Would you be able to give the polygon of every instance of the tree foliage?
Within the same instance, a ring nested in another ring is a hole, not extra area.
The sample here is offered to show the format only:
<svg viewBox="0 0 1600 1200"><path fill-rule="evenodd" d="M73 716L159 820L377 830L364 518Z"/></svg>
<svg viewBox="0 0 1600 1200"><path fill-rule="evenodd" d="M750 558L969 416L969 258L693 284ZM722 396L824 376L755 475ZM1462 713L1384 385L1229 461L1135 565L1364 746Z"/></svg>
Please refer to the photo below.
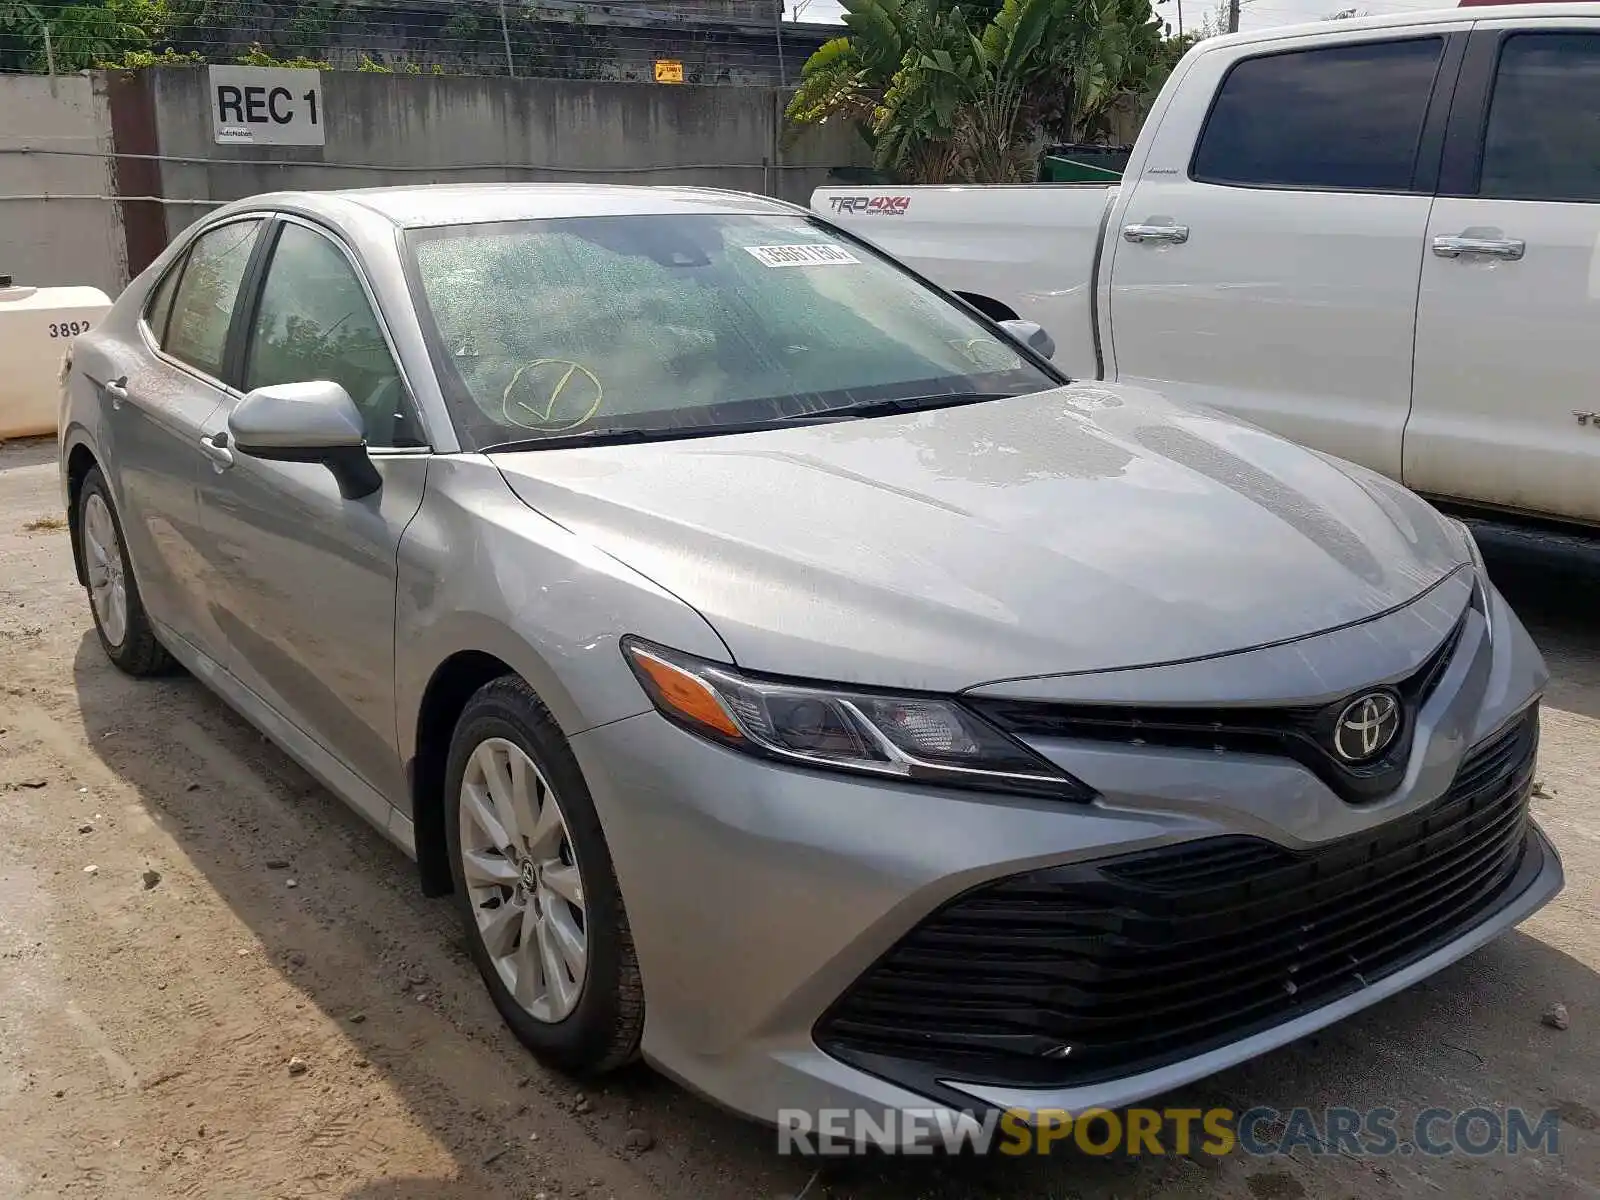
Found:
<svg viewBox="0 0 1600 1200"><path fill-rule="evenodd" d="M1147 0L980 0L844 0L846 35L827 42L809 59L786 112L796 126L841 119L853 122L873 150L875 168L909 182L1013 182L1033 179L1038 148L1045 139L1080 140L1101 136L1121 98L1157 87L1175 61Z"/></svg>
<svg viewBox="0 0 1600 1200"><path fill-rule="evenodd" d="M164 0L94 0L88 3L66 4L51 2L32 3L25 0L0 0L0 68L18 70L72 72L149 48L165 26L167 18Z"/></svg>
<svg viewBox="0 0 1600 1200"><path fill-rule="evenodd" d="M323 64L338 23L349 18L352 9L346 0L309 0L291 5L261 0L0 0L0 68L68 73L94 66L134 66L203 61L236 61L264 65Z"/></svg>
<svg viewBox="0 0 1600 1200"><path fill-rule="evenodd" d="M240 65L263 67L284 67L308 69L331 70L333 65L328 60L311 58L299 55L286 58L277 56L257 42L235 57L233 61Z"/></svg>

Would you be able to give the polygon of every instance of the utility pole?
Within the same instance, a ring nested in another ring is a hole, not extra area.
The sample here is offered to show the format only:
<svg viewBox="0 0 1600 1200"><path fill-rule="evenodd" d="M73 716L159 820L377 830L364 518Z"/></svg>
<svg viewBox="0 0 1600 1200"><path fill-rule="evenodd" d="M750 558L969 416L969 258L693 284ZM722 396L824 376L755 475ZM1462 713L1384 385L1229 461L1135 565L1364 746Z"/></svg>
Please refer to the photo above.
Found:
<svg viewBox="0 0 1600 1200"><path fill-rule="evenodd" d="M515 78L515 71L508 29L504 0L499 1L499 17L504 47L508 76Z"/></svg>
<svg viewBox="0 0 1600 1200"><path fill-rule="evenodd" d="M1240 11L1240 0L1229 0L1228 9L1228 32L1235 33L1239 31Z"/></svg>
<svg viewBox="0 0 1600 1200"><path fill-rule="evenodd" d="M1182 38L1184 34L1184 28L1182 6L1182 0L1177 0L1177 33L1178 37ZM1155 0L1155 4L1163 4L1167 0ZM1170 24L1167 31L1170 33Z"/></svg>
<svg viewBox="0 0 1600 1200"><path fill-rule="evenodd" d="M782 27L783 11L783 0L776 0L775 9L775 37L778 67L781 88L787 86Z"/></svg>

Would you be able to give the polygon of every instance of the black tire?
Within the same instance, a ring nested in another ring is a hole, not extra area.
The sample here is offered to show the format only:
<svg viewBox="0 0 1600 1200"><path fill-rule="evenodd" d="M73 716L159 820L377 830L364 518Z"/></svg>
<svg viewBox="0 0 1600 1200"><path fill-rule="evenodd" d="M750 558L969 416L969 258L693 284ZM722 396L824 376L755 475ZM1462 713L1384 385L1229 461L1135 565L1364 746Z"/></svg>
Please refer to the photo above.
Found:
<svg viewBox="0 0 1600 1200"><path fill-rule="evenodd" d="M121 641L116 643L109 637L94 606L92 589L88 589L92 616L101 645L113 664L130 676L145 677L169 673L175 666L174 660L156 637L144 608L127 550L126 541L117 511L107 484L99 467L92 467L83 478L77 499L78 550L85 578L89 578L89 571L85 512L92 496L99 496L105 506L115 532L125 588L127 618Z"/></svg>
<svg viewBox="0 0 1600 1200"><path fill-rule="evenodd" d="M636 1058L644 1019L644 996L628 920L605 838L580 767L553 718L533 690L518 676L505 676L481 687L466 704L452 739L446 773L446 832L454 890L452 900L465 927L472 956L500 1014L519 1040L544 1062L574 1074L595 1075L615 1068ZM554 1024L537 1019L522 1008L501 979L481 938L463 870L460 824L461 786L471 753L488 738L503 738L520 747L533 761L558 796L582 879L588 971L577 1003L565 1018Z"/></svg>

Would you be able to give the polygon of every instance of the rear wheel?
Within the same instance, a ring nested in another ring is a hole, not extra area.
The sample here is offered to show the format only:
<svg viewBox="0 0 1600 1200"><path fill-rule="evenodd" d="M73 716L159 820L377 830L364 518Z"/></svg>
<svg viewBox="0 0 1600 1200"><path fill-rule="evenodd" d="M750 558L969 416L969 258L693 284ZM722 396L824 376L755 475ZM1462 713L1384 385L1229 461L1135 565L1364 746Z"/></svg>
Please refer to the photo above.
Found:
<svg viewBox="0 0 1600 1200"><path fill-rule="evenodd" d="M120 670L137 677L163 673L173 666L171 657L157 639L144 609L125 546L122 531L104 476L97 466L87 472L78 491L80 551L97 634L108 657Z"/></svg>
<svg viewBox="0 0 1600 1200"><path fill-rule="evenodd" d="M510 675L485 685L469 700L453 737L447 772L447 831L456 903L467 931L473 957L499 1011L518 1038L542 1059L566 1070L600 1073L635 1056L643 1023L643 996L627 918L599 821L575 757L545 707L522 679Z"/></svg>

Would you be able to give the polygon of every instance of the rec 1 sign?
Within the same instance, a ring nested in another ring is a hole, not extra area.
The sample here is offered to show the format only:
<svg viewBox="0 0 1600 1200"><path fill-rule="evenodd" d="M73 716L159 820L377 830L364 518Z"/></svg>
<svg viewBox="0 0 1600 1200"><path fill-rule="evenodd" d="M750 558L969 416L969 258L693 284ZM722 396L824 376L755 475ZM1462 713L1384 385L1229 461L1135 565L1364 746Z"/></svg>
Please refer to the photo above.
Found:
<svg viewBox="0 0 1600 1200"><path fill-rule="evenodd" d="M326 142L320 72L312 69L211 66L208 73L215 143L240 144L323 146Z"/></svg>

